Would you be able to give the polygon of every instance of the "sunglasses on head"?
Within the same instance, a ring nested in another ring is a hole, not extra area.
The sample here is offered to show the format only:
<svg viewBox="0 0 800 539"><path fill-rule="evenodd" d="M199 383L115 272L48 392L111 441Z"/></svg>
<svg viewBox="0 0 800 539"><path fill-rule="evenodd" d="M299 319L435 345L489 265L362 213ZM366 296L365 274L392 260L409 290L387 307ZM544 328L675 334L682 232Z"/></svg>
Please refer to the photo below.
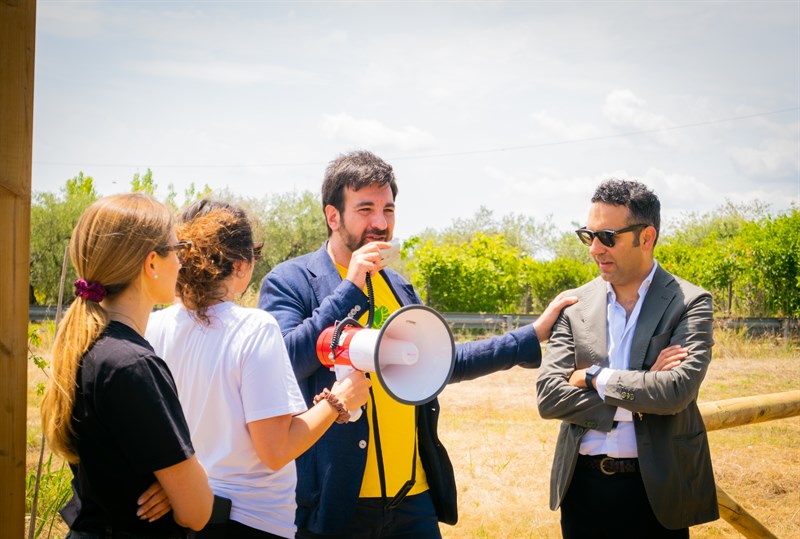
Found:
<svg viewBox="0 0 800 539"><path fill-rule="evenodd" d="M620 234L651 226L647 224L636 224L617 230L601 230L595 231L584 228L579 229L575 231L580 240L587 246L591 246L592 242L595 237L604 245L607 247L613 247L615 244L615 236Z"/></svg>
<svg viewBox="0 0 800 539"><path fill-rule="evenodd" d="M166 256L168 252L175 251L177 255L180 262L183 263L192 246L192 241L181 241L173 245L170 245L159 247L154 250L158 255L162 257Z"/></svg>

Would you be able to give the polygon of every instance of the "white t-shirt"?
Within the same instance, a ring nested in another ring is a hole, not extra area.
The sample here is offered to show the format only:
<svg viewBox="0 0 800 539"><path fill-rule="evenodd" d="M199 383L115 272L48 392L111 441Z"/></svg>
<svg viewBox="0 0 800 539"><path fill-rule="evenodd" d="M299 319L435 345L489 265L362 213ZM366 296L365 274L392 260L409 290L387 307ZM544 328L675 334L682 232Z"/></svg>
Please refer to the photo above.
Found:
<svg viewBox="0 0 800 539"><path fill-rule="evenodd" d="M207 326L196 321L181 304L151 314L145 337L168 365L176 382L179 398L188 423L196 455L207 471L213 493L232 499L231 519L251 527L285 537L294 537L296 471L294 461L276 471L267 467L258 457L248 432L247 423L271 417L304 412L306 407L293 372L278 324L271 315L262 310L245 308L226 302L211 307L208 311L211 324Z"/></svg>

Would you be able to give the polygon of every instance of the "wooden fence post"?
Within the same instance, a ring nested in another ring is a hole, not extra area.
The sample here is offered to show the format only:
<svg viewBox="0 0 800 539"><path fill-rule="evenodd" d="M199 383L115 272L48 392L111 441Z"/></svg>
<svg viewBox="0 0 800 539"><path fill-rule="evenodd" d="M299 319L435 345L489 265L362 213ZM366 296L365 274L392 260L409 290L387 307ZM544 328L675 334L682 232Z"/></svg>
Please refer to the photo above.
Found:
<svg viewBox="0 0 800 539"><path fill-rule="evenodd" d="M35 24L35 0L5 0L0 3L0 110L0 227L0 533L5 537L19 538L24 536L26 449L27 375L27 329L28 321L30 228Z"/></svg>
<svg viewBox="0 0 800 539"><path fill-rule="evenodd" d="M698 406L707 430L711 431L800 415L800 389L778 393L750 396L698 404ZM720 516L745 537L749 539L777 539L774 535L762 524L733 499L722 488L716 486Z"/></svg>
<svg viewBox="0 0 800 539"><path fill-rule="evenodd" d="M718 505L721 517L744 536L749 539L778 539L772 533L740 505L734 500L723 490L717 485L717 491Z"/></svg>

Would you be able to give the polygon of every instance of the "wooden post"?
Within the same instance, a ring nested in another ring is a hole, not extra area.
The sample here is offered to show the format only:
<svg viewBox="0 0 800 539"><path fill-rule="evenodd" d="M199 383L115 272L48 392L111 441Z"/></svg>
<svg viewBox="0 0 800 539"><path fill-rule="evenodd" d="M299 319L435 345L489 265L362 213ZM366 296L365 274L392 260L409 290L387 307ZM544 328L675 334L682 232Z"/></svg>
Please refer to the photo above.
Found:
<svg viewBox="0 0 800 539"><path fill-rule="evenodd" d="M31 192L34 59L35 36L35 0L1 0L0 5L0 111L0 486L0 528L3 537L24 537L26 448L27 375L27 344Z"/></svg>
<svg viewBox="0 0 800 539"><path fill-rule="evenodd" d="M700 411L708 431L717 430L800 415L800 390L737 398L698 404ZM717 485L718 505L721 517L748 539L776 539L772 533Z"/></svg>
<svg viewBox="0 0 800 539"><path fill-rule="evenodd" d="M785 392L736 398L727 400L702 403L698 405L707 430L711 431L800 415L800 390L794 390Z"/></svg>
<svg viewBox="0 0 800 539"><path fill-rule="evenodd" d="M778 539L772 533L734 500L723 490L717 485L717 491L718 505L721 517L744 536L748 539Z"/></svg>

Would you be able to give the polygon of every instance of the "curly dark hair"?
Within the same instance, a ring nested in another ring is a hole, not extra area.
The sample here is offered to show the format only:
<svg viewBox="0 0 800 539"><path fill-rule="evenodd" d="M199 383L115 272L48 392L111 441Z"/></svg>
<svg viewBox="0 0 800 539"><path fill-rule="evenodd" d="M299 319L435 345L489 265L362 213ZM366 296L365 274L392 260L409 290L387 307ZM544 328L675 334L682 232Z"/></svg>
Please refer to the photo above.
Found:
<svg viewBox="0 0 800 539"><path fill-rule="evenodd" d="M597 188L591 200L592 204L598 202L627 207L630 213L630 224L644 223L653 226L656 230L656 237L655 244L660 234L660 201L654 192L645 185L637 181L625 180L611 178L602 182Z"/></svg>
<svg viewBox="0 0 800 539"><path fill-rule="evenodd" d="M326 205L333 205L341 214L344 209L344 189L348 188L357 191L364 187L374 184L380 186L389 185L394 199L398 192L395 176L391 166L371 152L360 150L341 155L329 163L326 170L321 192L323 213ZM333 233L328 225L328 237Z"/></svg>
<svg viewBox="0 0 800 539"><path fill-rule="evenodd" d="M207 312L212 305L222 300L227 290L221 283L233 273L235 261L254 261L254 245L251 224L244 210L226 202L207 199L201 199L191 205L179 215L176 233L180 241L192 241L192 247L187 255L179 272L176 288L176 292L184 306L192 312L198 320L207 325L210 321Z"/></svg>

